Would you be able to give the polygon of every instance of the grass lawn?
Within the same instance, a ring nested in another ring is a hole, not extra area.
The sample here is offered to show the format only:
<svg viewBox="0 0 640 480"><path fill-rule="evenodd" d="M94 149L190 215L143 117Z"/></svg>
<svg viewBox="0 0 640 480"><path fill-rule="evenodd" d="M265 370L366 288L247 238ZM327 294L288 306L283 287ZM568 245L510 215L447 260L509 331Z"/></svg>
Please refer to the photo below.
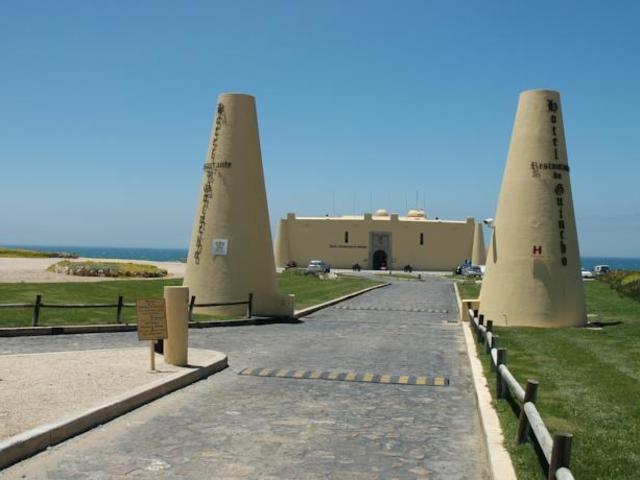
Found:
<svg viewBox="0 0 640 480"><path fill-rule="evenodd" d="M638 436L640 421L640 302L621 296L602 281L585 282L588 312L597 316L589 318L591 322L623 322L597 330L578 328L555 329L515 328L496 327L495 331L500 337L501 346L508 349L508 367L523 385L529 377L540 381L537 405L550 432L566 431L574 434L571 466L576 478L591 479L622 479L639 478L640 466L640 440ZM505 434L506 442L520 480L545 478L530 443L515 447L516 417L505 400L496 405ZM488 355L481 354L486 374L493 391L495 387L494 375L489 369Z"/></svg>
<svg viewBox="0 0 640 480"><path fill-rule="evenodd" d="M0 258L48 258L53 255L49 252L44 252L32 250L23 249L19 249L0 247Z"/></svg>
<svg viewBox="0 0 640 480"><path fill-rule="evenodd" d="M118 280L99 282L53 283L12 283L0 284L0 303L34 303L36 293L43 294L43 303L116 303L119 295L123 295L125 302L133 302L139 298L157 298L162 296L164 286L173 285L181 285L182 279L165 280ZM286 272L278 275L278 281L282 292L296 294L296 310L313 305L380 283L365 278L342 276L335 280L320 280L314 276L306 276L296 275ZM104 324L115 323L116 309L105 308L97 309L51 309L43 308L40 315L40 325ZM32 309L0 309L0 327L19 326L31 326ZM135 308L124 308L124 321L131 323L135 322ZM211 317L197 315L202 319Z"/></svg>
<svg viewBox="0 0 640 480"><path fill-rule="evenodd" d="M461 276L456 276L464 280L457 280L458 286L460 293L462 299L477 299L479 296L481 284L476 282L475 280L469 280Z"/></svg>

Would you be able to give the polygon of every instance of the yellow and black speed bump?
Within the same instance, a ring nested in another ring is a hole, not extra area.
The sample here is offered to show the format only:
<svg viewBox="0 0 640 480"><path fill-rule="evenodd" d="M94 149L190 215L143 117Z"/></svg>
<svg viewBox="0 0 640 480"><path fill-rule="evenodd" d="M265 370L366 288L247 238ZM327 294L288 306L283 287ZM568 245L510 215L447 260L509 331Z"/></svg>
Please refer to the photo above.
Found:
<svg viewBox="0 0 640 480"><path fill-rule="evenodd" d="M354 382L427 386L449 386L449 379L445 377L434 377L403 375L391 375L364 373L315 371L311 370L293 370L262 368L246 368L239 372L239 375L265 377L271 377L297 379L324 380Z"/></svg>

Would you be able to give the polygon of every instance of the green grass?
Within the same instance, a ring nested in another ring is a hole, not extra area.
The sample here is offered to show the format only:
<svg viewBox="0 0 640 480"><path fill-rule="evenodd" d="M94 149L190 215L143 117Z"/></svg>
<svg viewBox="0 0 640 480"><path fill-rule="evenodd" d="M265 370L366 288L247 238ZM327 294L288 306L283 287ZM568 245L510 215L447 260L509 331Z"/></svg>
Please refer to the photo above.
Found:
<svg viewBox="0 0 640 480"><path fill-rule="evenodd" d="M160 298L163 294L163 287L170 285L181 285L182 279L169 280L118 280L98 282L48 283L14 283L0 284L0 303L33 303L37 293L43 294L43 303L116 303L119 295L123 295L126 302L133 302L139 298ZM278 281L282 292L296 294L296 310L313 305L380 283L363 278L341 276L335 280L321 280L313 276L294 275L286 272L278 275ZM88 309L51 309L45 308L41 310L40 325L57 325L102 324L115 323L116 308ZM31 326L32 309L0 309L0 327ZM124 321L131 323L135 322L135 308L124 308ZM211 317L199 315L195 318L204 319ZM231 317L221 316L215 318L223 320Z"/></svg>
<svg viewBox="0 0 640 480"><path fill-rule="evenodd" d="M49 258L53 256L51 252L45 252L23 249L19 249L0 247L0 258Z"/></svg>
<svg viewBox="0 0 640 480"><path fill-rule="evenodd" d="M361 277L343 275L339 275L337 279L333 280L321 280L313 275L300 275L293 272L284 272L278 275L278 281L281 291L294 294L296 295L295 309L300 309L314 305L372 286L383 283Z"/></svg>
<svg viewBox="0 0 640 480"><path fill-rule="evenodd" d="M481 284L476 282L475 280L468 280L457 280L457 282L460 293L462 299L476 299L479 297ZM463 279L466 277L457 276Z"/></svg>
<svg viewBox="0 0 640 480"><path fill-rule="evenodd" d="M640 469L640 441L637 433L640 422L640 302L621 296L602 281L585 282L588 312L597 316L589 318L593 322L623 322L597 330L575 328L565 329L495 328L502 347L508 348L508 367L523 385L529 377L540 381L537 405L550 432L567 431L574 434L572 458L572 470L576 478L593 479L619 479L636 478ZM545 478L530 444L515 446L514 440L517 420L507 402L501 400L496 406L505 433L506 443L520 480ZM488 356L481 354L492 391L495 387L494 373L489 373Z"/></svg>

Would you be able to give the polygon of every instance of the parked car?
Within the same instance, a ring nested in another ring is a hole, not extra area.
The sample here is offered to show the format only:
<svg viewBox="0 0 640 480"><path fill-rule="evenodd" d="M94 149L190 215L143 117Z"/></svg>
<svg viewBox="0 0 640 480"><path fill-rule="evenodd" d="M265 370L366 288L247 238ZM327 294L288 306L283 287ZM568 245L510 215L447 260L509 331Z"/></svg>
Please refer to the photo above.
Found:
<svg viewBox="0 0 640 480"><path fill-rule="evenodd" d="M610 266L606 265L599 265L595 266L594 271L596 276L606 275L606 274L610 273Z"/></svg>
<svg viewBox="0 0 640 480"><path fill-rule="evenodd" d="M311 260L308 265L306 270L310 273L326 273L330 272L330 265L321 260Z"/></svg>
<svg viewBox="0 0 640 480"><path fill-rule="evenodd" d="M595 277L594 272L582 268L581 271L581 277L584 279L592 279Z"/></svg>
<svg viewBox="0 0 640 480"><path fill-rule="evenodd" d="M483 273L482 274L482 270L479 266L471 265L473 266L468 266L462 269L462 275L469 277L482 277Z"/></svg>

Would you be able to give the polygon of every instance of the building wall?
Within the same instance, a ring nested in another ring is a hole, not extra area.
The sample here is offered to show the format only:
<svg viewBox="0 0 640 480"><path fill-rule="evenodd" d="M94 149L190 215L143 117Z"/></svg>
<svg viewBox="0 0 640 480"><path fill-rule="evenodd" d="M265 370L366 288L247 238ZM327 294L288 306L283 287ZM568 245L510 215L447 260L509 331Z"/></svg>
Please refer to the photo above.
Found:
<svg viewBox="0 0 640 480"><path fill-rule="evenodd" d="M310 260L317 259L327 261L333 268L351 268L356 262L364 268L370 268L372 255L375 249L371 248L371 233L390 233L388 268L400 269L407 265L420 270L449 270L471 257L474 232L474 218L469 218L465 221L453 221L427 220L423 218L400 217L393 215L386 217L379 217L370 215L345 217L302 217L296 218L294 214L288 214L287 218L280 220L276 242L276 266L283 267L290 261L294 261L300 266L307 265ZM423 245L420 244L420 234L423 234ZM348 243L344 237L348 231Z"/></svg>

